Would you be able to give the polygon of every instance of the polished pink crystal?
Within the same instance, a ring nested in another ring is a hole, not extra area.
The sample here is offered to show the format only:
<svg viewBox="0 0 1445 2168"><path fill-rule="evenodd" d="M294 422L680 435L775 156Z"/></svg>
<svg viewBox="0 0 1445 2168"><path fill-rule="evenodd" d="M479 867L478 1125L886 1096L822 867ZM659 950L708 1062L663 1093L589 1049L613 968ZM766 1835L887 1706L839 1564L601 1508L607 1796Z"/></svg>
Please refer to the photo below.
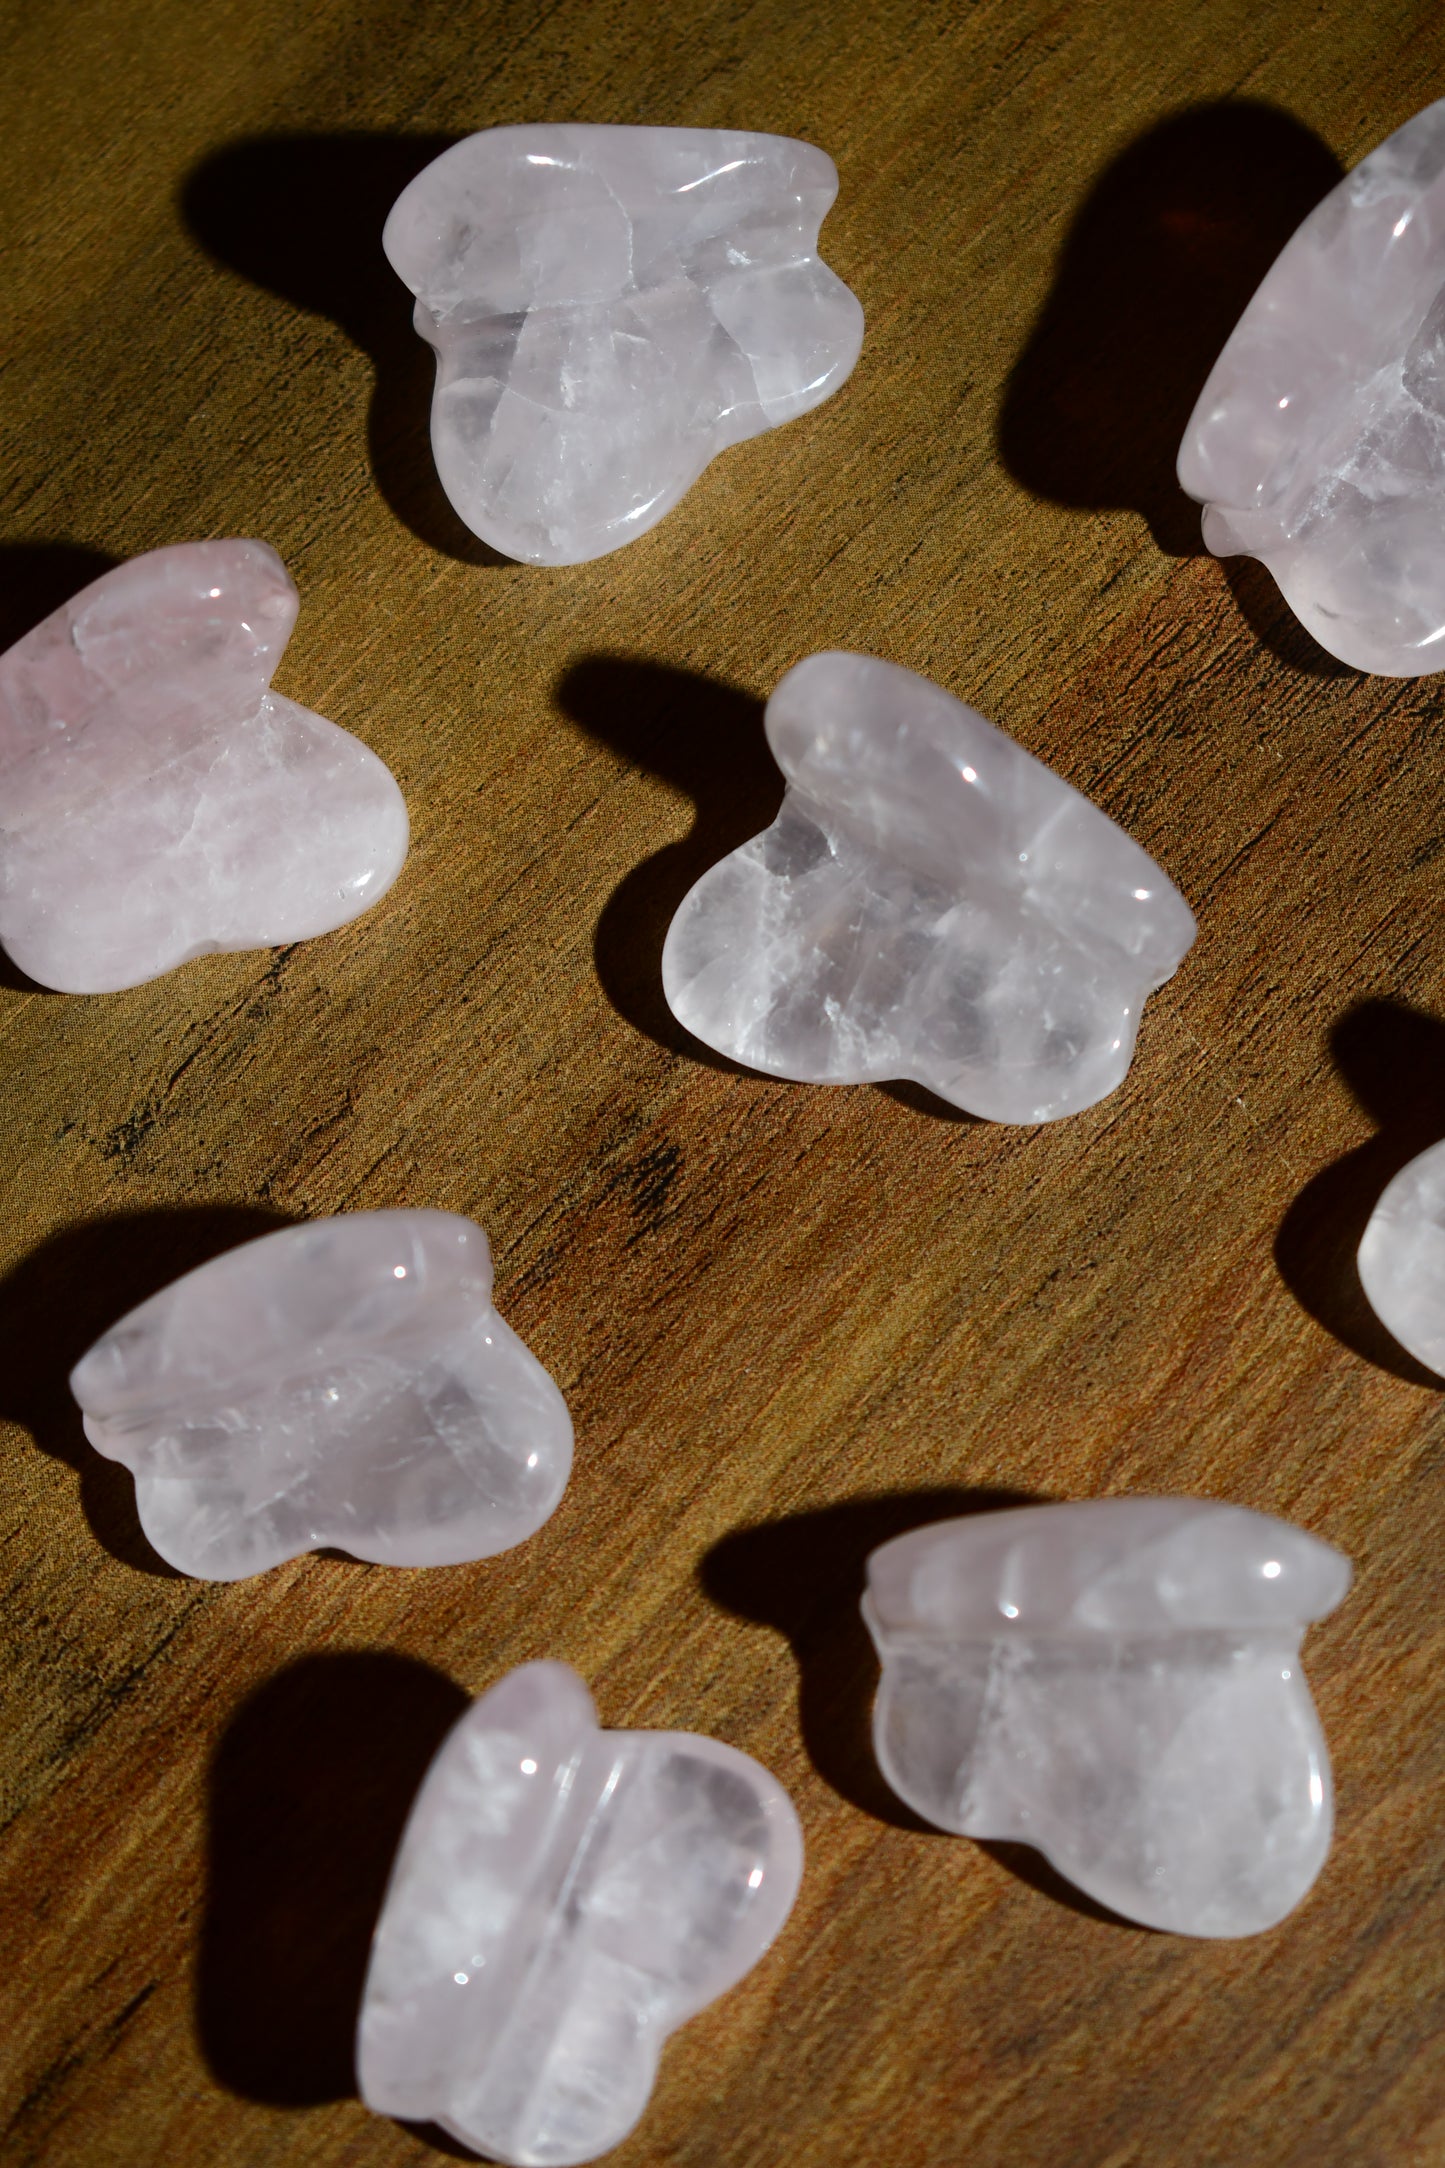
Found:
<svg viewBox="0 0 1445 2168"><path fill-rule="evenodd" d="M364 912L393 882L407 854L408 818L398 785L378 757L347 731L268 689L298 614L298 594L275 550L253 539L176 545L130 560L88 587L0 657L0 941L24 973L59 991L96 993L137 985L201 954L290 943L334 929Z"/></svg>
<svg viewBox="0 0 1445 2168"><path fill-rule="evenodd" d="M797 1814L781 1784L752 1758L719 1740L691 1733L601 1729L584 1682L564 1664L540 1660L513 1670L461 1716L428 1772L404 1835L376 1931L358 2029L357 2064L362 2099L378 2113L436 2125L488 2160L517 2168L577 2168L621 2143L646 2109L665 2039L746 1975L782 1929L801 1883L804 1844Z"/></svg>

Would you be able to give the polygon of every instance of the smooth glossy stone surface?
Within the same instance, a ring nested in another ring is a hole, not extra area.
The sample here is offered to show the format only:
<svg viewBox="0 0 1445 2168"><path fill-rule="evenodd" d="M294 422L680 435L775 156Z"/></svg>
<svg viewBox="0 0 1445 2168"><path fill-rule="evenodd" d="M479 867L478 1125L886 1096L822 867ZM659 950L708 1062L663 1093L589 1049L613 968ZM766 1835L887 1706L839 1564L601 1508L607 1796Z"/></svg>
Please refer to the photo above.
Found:
<svg viewBox="0 0 1445 2168"><path fill-rule="evenodd" d="M28 976L61 992L105 992L136 985L201 954L296 942L338 927L366 911L394 881L406 855L409 825L402 795L385 765L353 735L268 689L298 613L297 592L274 550L252 539L177 545L131 560L94 582L0 657L0 942Z"/></svg>
<svg viewBox="0 0 1445 2168"><path fill-rule="evenodd" d="M775 824L705 873L683 901L668 932L661 964L665 995L676 1018L700 1041L748 1067L808 1082L850 1084L909 1078L971 1114L1027 1124L1069 1115L1111 1093L1127 1074L1144 997L1172 974L1195 937L1193 914L1160 868L1094 805L977 714L922 676L867 656L833 652L810 657L784 676L766 707L766 735L789 786Z"/></svg>
<svg viewBox="0 0 1445 2168"><path fill-rule="evenodd" d="M407 1826L376 1932L359 2025L357 2061L362 2097L372 2109L409 2121L432 2121L489 2159L524 2167L589 2161L621 2141L645 2110L665 2037L746 1975L783 1926L802 1877L802 1836L790 1799L769 1773L740 1751L694 1733L601 1731L583 1682L565 1665L544 1661L514 1671L461 1717L431 1767Z"/></svg>
<svg viewBox="0 0 1445 2168"><path fill-rule="evenodd" d="M822 150L790 138L731 131L554 124L490 128L450 148L407 187L389 214L383 244L394 269L417 296L415 327L438 353L431 440L443 489L467 526L505 555L547 566L582 562L610 552L658 523L720 450L816 407L845 381L859 353L864 320L857 299L817 257L819 227L837 193L837 171Z"/></svg>
<svg viewBox="0 0 1445 2168"><path fill-rule="evenodd" d="M1331 192L1292 237L1249 304L1205 385L1183 438L1177 471L1184 490L1205 504L1203 538L1216 555L1248 553L1266 564L1299 619L1326 650L1361 670L1406 677L1445 669L1445 100L1404 125Z"/></svg>
<svg viewBox="0 0 1445 2168"><path fill-rule="evenodd" d="M91 1443L134 1473L140 1522L159 1555L184 1572L215 1580L241 1579L318 1546L339 1546L360 1559L398 1566L442 1565L485 1557L518 1544L540 1527L557 1505L570 1474L573 1426L552 1379L492 1308L492 1265L485 1233L471 1221L442 1211L406 1210L357 1213L285 1229L234 1249L176 1281L121 1320L81 1359L70 1379Z"/></svg>
<svg viewBox="0 0 1445 2168"><path fill-rule="evenodd" d="M1181 1498L1125 1498L988 1513L922 1528L881 1547L870 1559L864 1613L884 1667L874 1714L875 1753L891 1786L918 1813L950 1832L1032 1844L1081 1889L1116 1912L1154 1927L1207 1938L1247 1935L1274 1925L1299 1903L1322 1869L1332 1831L1329 1757L1298 1655L1304 1626L1338 1606L1352 1579L1346 1557L1293 1525L1246 1509Z"/></svg>
<svg viewBox="0 0 1445 2168"><path fill-rule="evenodd" d="M1445 1145L1442 1141L1415 1158L1389 1182L1370 1217L1358 1254L1359 1277L1372 1308L1401 1346L1427 1367L1445 1376Z"/></svg>

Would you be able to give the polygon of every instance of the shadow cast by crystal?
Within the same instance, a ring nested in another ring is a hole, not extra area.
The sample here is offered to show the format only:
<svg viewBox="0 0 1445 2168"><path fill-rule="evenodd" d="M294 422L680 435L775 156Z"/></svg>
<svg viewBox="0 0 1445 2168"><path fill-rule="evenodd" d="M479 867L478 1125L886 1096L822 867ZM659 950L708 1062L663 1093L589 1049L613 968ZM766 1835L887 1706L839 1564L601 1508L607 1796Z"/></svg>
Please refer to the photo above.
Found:
<svg viewBox="0 0 1445 2168"><path fill-rule="evenodd" d="M1242 555L1219 561L1224 578L1252 636L1277 659L1293 670L1318 678L1363 680L1365 674L1328 653L1297 618L1266 566L1257 559Z"/></svg>
<svg viewBox="0 0 1445 2168"><path fill-rule="evenodd" d="M1176 557L1203 553L1199 508L1179 489L1174 465L1185 425L1215 360L1248 300L1300 222L1343 176L1339 162L1323 142L1291 114L1262 102L1228 99L1178 111L1135 140L1103 171L1071 224L1048 301L1009 379L998 420L999 453L1012 476L1038 497L1080 509L1130 508L1144 516L1159 547Z"/></svg>
<svg viewBox="0 0 1445 2168"><path fill-rule="evenodd" d="M407 2123L400 2125L415 2138L443 2157L470 2163L484 2161L486 2157L477 2153L436 2124Z"/></svg>
<svg viewBox="0 0 1445 2168"><path fill-rule="evenodd" d="M346 2098L355 2094L354 2040L373 1931L408 1814L431 1759L469 1700L459 1687L424 1663L383 1651L309 1656L265 1683L231 1720L210 1770L207 1885L196 1982L197 2028L207 2063L218 2081L243 2098L278 2106L303 2106ZM416 2132L447 2153L456 2150L440 2133Z"/></svg>
<svg viewBox="0 0 1445 2168"><path fill-rule="evenodd" d="M1150 1924L1129 1918L1092 1898L1072 1884L1040 1851L1022 1841L973 1838L968 1840L1008 1874L1051 1901L1087 1919L1140 1936L1151 1937L1162 1932Z"/></svg>
<svg viewBox="0 0 1445 2168"><path fill-rule="evenodd" d="M510 563L469 531L450 506L436 473L428 435L434 356L412 328L412 298L392 270L380 246L386 215L408 181L460 138L453 135L403 136L340 133L333 135L278 135L246 138L210 153L186 178L179 203L189 229L212 258L299 308L331 319L370 359L376 373L367 426L368 455L376 484L396 517L427 546L470 566ZM283 401L277 426L289 428Z"/></svg>
<svg viewBox="0 0 1445 2168"><path fill-rule="evenodd" d="M10 648L73 597L122 561L101 550L60 541L32 543L0 543L0 654Z"/></svg>
<svg viewBox="0 0 1445 2168"><path fill-rule="evenodd" d="M1280 1275L1300 1306L1348 1349L1400 1379L1439 1390L1442 1380L1402 1349L1370 1306L1359 1280L1356 1256L1368 1220L1386 1185L1418 1154L1445 1137L1445 1021L1394 1000L1370 1000L1350 1009L1331 1031L1329 1044L1334 1062L1358 1103L1377 1125L1378 1135L1317 1173L1290 1205L1275 1237L1274 1256Z"/></svg>
<svg viewBox="0 0 1445 2168"><path fill-rule="evenodd" d="M0 1330L4 1351L0 1414L27 1429L39 1448L78 1472L82 1507L96 1541L121 1564L160 1577L178 1577L147 1543L137 1518L133 1480L127 1470L90 1447L68 1384L70 1370L105 1329L176 1278L227 1249L289 1223L286 1215L251 1207L209 1206L122 1213L77 1224L51 1235L0 1280Z"/></svg>
<svg viewBox="0 0 1445 2168"><path fill-rule="evenodd" d="M877 1086L883 1095L911 1111L933 1119L960 1125L975 1125L983 1119L941 1098L925 1086L910 1079L900 1079Z"/></svg>
<svg viewBox="0 0 1445 2168"><path fill-rule="evenodd" d="M594 962L605 995L622 1019L666 1050L739 1075L755 1075L701 1045L673 1019L662 990L661 954L668 927L685 894L709 867L773 823L785 788L763 732L763 703L738 688L698 673L623 656L593 655L570 666L556 689L558 707L583 731L691 800L696 813L687 837L664 847L626 874L605 905L594 933Z"/></svg>

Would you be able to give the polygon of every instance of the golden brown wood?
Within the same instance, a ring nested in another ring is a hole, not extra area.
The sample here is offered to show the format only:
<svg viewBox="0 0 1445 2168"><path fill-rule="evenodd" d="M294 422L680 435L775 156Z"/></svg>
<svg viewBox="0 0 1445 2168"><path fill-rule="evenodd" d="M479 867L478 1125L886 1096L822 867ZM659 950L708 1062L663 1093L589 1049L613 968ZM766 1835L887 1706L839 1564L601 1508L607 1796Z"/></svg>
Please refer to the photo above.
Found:
<svg viewBox="0 0 1445 2168"><path fill-rule="evenodd" d="M1175 439L1218 340L1285 232L1338 173L1445 86L1445 18L1435 0L846 0L828 9L786 0L10 0L1 17L3 640L111 559L195 534L261 533L283 552L304 599L281 687L363 735L397 770L414 813L414 854L392 898L350 931L286 952L214 960L104 1000L0 988L5 1073L0 1502L5 1630L0 2057L13 2162L387 2168L436 2156L353 2099L348 2037L371 1918L409 1791L461 1698L542 1653L577 1664L610 1723L708 1729L762 1757L796 1793L811 1850L803 1899L770 1959L669 2048L654 2106L617 2168L1357 2168L1444 2162L1440 1398L1362 1313L1350 1248L1386 1175L1445 1126L1445 977L1440 909L1442 683L1360 679L1314 652L1262 578L1203 559L1170 477ZM865 1748L871 1669L854 1609L864 1553L912 1520L1009 1496L1071 1497L1134 1487L1200 1491L1295 1516L1354 1554L1358 1591L1307 1649L1339 1776L1339 1842L1317 1894L1273 1935L1202 1946L1101 1920L1023 1859L918 1830L885 1796ZM727 1073L679 1045L656 986L659 934L684 884L772 809L757 704L789 663L827 643L865 647L937 676L1089 791L1165 862L1200 912L1198 948L1149 1011L1128 1085L1092 1113L1035 1134L950 1120L910 1091L825 1093ZM825 144L843 174L824 248L869 317L855 379L814 417L725 455L656 533L601 563L552 574L484 562L440 504L424 450L428 362L376 244L381 214L406 175L456 132L538 117L768 127ZM562 1382L579 1425L576 1480L551 1526L503 1561L419 1575L315 1558L230 1589L166 1576L139 1540L126 1478L85 1449L63 1379L92 1334L179 1269L279 1219L403 1202L474 1212L495 1238L501 1307Z"/></svg>

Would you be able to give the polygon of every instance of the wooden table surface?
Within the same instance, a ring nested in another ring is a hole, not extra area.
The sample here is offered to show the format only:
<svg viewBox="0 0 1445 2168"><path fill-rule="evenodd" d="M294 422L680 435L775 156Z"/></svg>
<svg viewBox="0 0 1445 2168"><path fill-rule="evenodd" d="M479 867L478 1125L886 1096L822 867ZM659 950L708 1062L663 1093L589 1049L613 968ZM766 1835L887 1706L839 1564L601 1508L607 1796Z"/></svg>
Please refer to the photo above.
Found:
<svg viewBox="0 0 1445 2168"><path fill-rule="evenodd" d="M801 1902L767 1960L668 2047L652 2108L616 2168L1423 2168L1445 2160L1441 1394L1363 1312L1351 1252L1382 1182L1445 1126L1441 681L1362 678L1313 649L1257 569L1211 561L1171 474L1177 436L1217 346L1278 245L1338 174L1445 87L1440 0L674 0L7 0L0 17L4 336L0 389L0 641L120 557L203 534L267 537L298 580L303 612L277 684L375 746L407 792L415 842L393 894L349 930L292 949L205 960L128 994L76 999L0 984L3 1053L0 2040L8 2163L392 2168L437 2158L437 2139L367 2115L355 2098L349 2039L386 1864L422 1768L465 1698L540 1655L577 1665L610 1725L698 1728L758 1755L796 1796L810 1852ZM1316 1893L1275 1932L1217 1945L1151 1934L1098 1915L1025 1854L924 1831L887 1796L865 1744L874 1672L855 1608L867 1551L930 1515L1139 1489L1203 1493L1293 1517L1353 1555L1357 1589L1305 1649L1338 1774L1338 1841ZM967 698L1125 823L1192 899L1201 937L1174 983L1150 1001L1128 1083L1093 1111L1037 1131L956 1120L913 1089L817 1090L728 1071L671 1027L658 989L660 935L691 879L772 815L759 703L802 654L841 643L907 663ZM377 241L392 196L450 138L495 123L558 118L774 129L825 145L842 173L823 248L868 315L857 373L817 414L726 454L654 533L599 563L553 573L496 563L446 511L425 450L429 363ZM415 1574L314 1557L231 1587L171 1575L139 1537L129 1477L87 1449L64 1380L97 1331L182 1269L274 1224L397 1204L472 1213L494 1240L500 1308L560 1381L578 1425L575 1479L550 1525L499 1561Z"/></svg>

